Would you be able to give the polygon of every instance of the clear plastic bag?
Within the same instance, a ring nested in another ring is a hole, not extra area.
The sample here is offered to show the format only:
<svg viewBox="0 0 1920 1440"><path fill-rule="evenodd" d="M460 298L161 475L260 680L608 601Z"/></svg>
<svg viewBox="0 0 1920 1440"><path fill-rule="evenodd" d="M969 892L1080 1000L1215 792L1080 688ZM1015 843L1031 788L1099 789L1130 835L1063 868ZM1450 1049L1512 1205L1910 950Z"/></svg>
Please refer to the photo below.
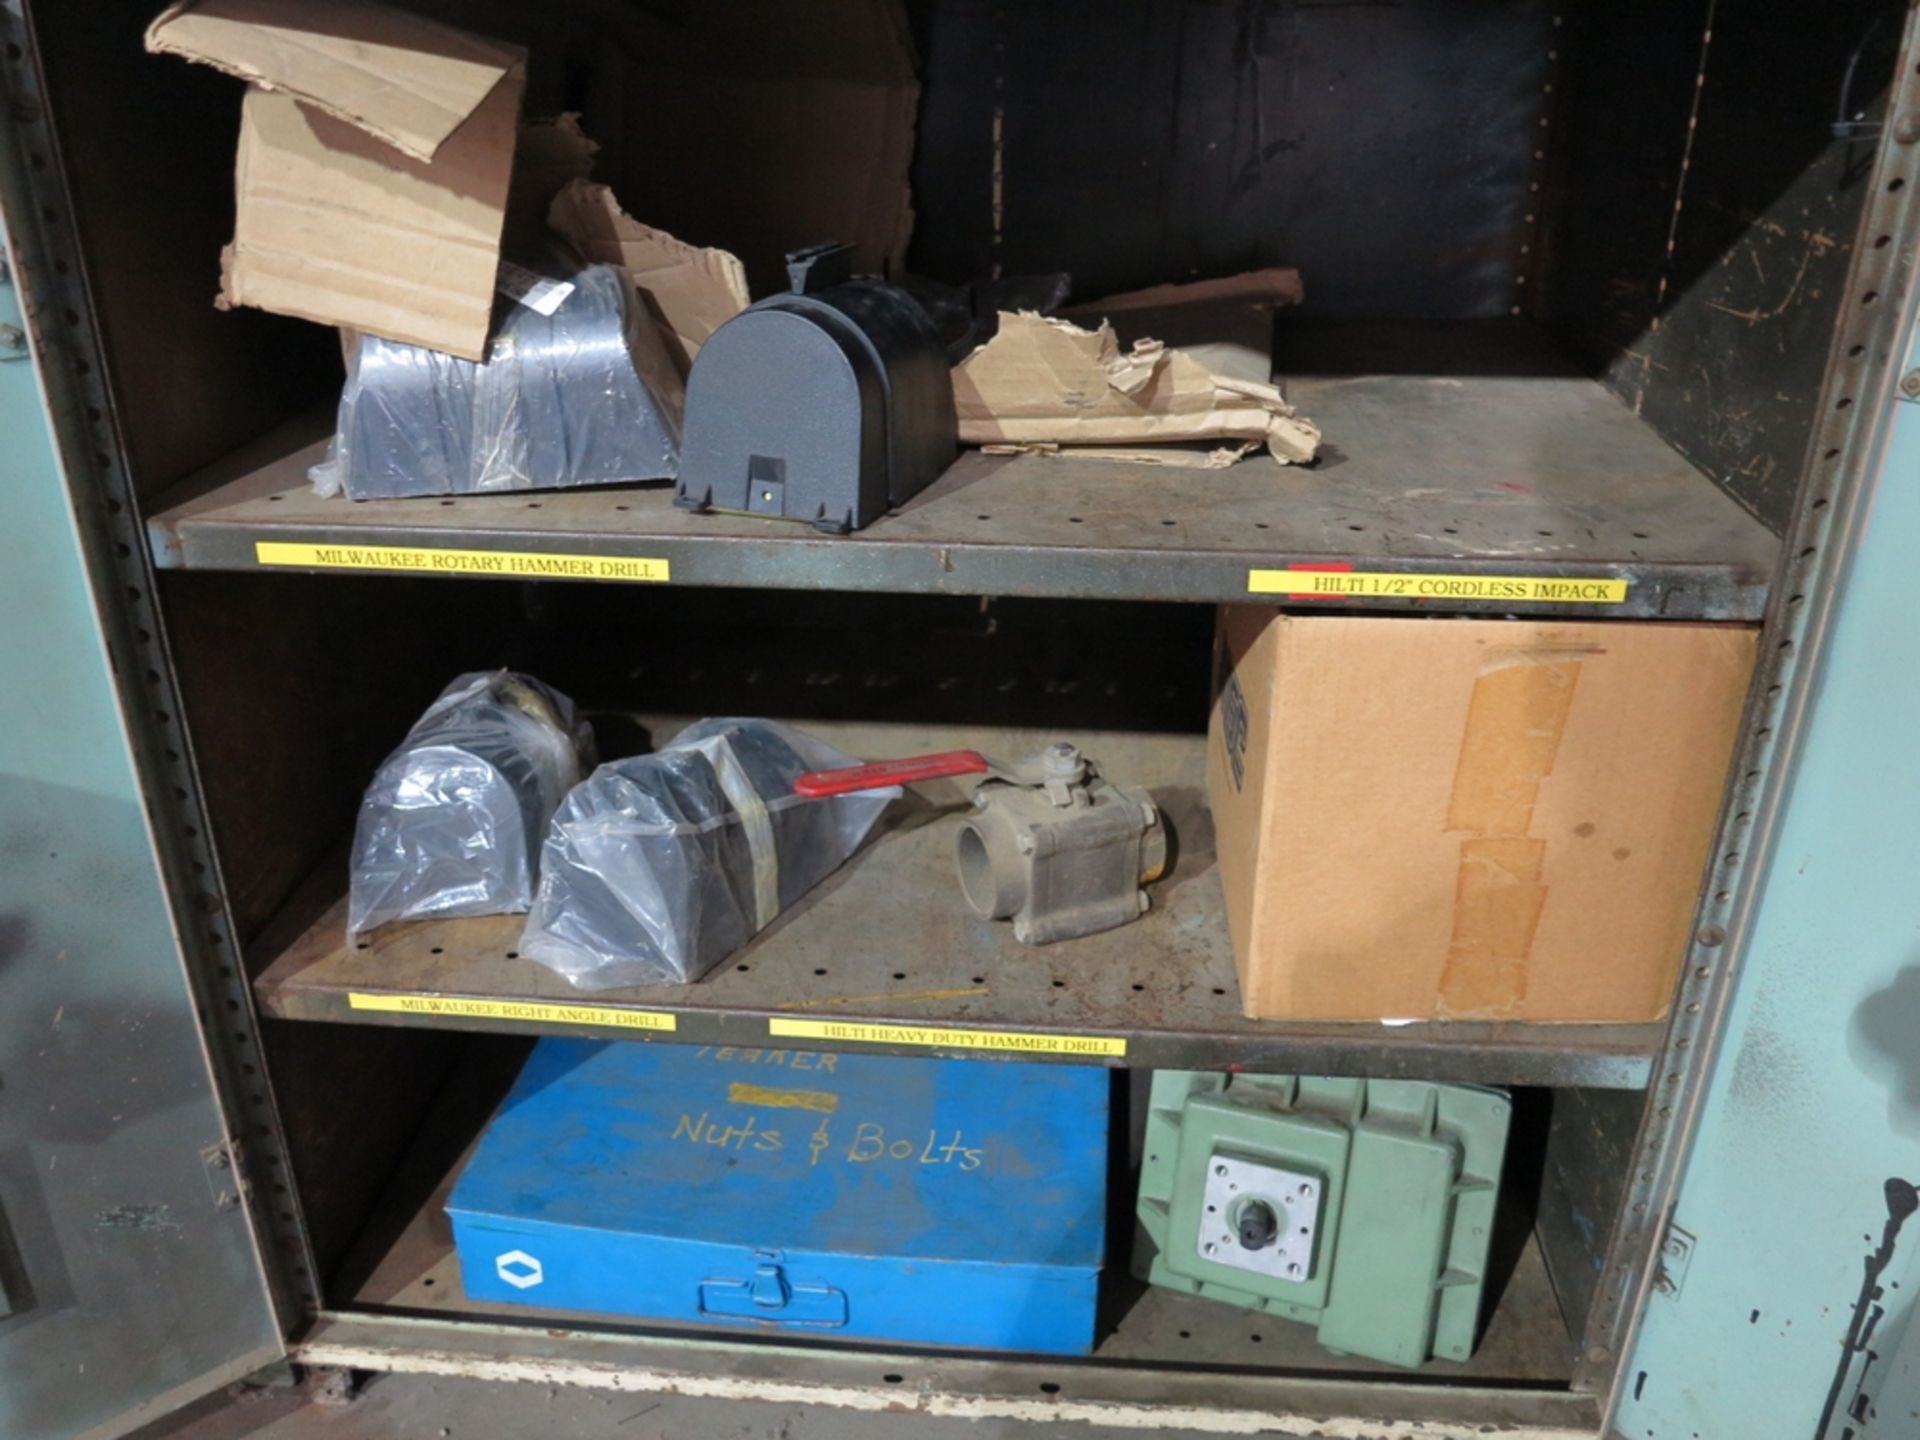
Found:
<svg viewBox="0 0 1920 1440"><path fill-rule="evenodd" d="M685 386L650 315L624 271L604 264L576 268L555 263L533 279L572 285L551 316L520 302L504 301L486 361L479 363L366 334L351 348L336 429L325 460L309 471L315 490L325 496L344 490L352 500L524 490L675 478L678 469Z"/></svg>
<svg viewBox="0 0 1920 1440"><path fill-rule="evenodd" d="M462 675L448 686L381 766L361 803L351 859L348 928L351 937L392 921L524 912L532 902L540 843L556 807L593 761L592 732L567 697L527 676L501 671Z"/></svg>
<svg viewBox="0 0 1920 1440"><path fill-rule="evenodd" d="M859 763L811 736L769 720L716 718L691 726L656 754L604 764L568 796L554 817L542 855L539 887L519 950L584 989L692 982L730 955L852 855L899 788L816 800L793 795L793 782L804 773Z"/></svg>

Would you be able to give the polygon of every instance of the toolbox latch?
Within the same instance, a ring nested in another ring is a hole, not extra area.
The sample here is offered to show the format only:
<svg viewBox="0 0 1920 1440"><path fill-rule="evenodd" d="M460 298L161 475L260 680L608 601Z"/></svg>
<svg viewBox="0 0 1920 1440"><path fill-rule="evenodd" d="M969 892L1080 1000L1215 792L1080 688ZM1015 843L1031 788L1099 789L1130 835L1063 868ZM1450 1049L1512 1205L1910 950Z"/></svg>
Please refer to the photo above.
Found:
<svg viewBox="0 0 1920 1440"><path fill-rule="evenodd" d="M796 1285L789 1281L780 1263L764 1260L755 1263L751 1279L715 1278L702 1282L699 1288L699 1308L702 1315L725 1319L754 1320L786 1327L800 1326L830 1328L845 1325L849 1314L846 1293L825 1285Z"/></svg>

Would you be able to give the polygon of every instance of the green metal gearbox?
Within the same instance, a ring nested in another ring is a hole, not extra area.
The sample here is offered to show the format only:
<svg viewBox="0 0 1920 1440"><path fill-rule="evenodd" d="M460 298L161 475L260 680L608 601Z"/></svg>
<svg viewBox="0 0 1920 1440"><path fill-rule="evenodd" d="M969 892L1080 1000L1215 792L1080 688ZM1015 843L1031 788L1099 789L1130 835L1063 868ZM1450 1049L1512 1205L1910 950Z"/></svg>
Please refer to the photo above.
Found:
<svg viewBox="0 0 1920 1440"><path fill-rule="evenodd" d="M1415 1368L1431 1356L1464 1361L1475 1342L1511 1106L1501 1090L1427 1082L1162 1071L1154 1074L1139 1195L1135 1272L1150 1283L1316 1325L1320 1343L1333 1351Z"/></svg>

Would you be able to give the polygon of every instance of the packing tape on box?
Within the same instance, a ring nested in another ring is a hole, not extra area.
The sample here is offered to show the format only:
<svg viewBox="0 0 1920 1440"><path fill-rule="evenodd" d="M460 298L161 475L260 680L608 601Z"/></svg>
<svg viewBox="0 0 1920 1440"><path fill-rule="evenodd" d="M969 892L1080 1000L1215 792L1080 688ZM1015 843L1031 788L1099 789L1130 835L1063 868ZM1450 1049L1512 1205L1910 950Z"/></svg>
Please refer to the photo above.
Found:
<svg viewBox="0 0 1920 1440"><path fill-rule="evenodd" d="M1449 944L1439 981L1438 1010L1447 1017L1496 1017L1510 1012L1526 997L1530 955L1547 894L1543 876L1548 842L1528 835L1540 786L1553 770L1585 656L1599 653L1596 646L1493 647L1482 659L1474 686L1451 791L1446 829L1463 833Z"/></svg>

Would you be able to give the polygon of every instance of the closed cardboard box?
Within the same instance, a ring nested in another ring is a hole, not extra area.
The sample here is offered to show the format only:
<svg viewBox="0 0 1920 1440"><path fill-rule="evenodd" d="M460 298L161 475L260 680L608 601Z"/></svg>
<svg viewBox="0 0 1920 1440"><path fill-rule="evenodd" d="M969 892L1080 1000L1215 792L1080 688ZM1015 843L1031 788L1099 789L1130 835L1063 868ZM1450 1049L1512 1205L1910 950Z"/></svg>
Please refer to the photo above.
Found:
<svg viewBox="0 0 1920 1440"><path fill-rule="evenodd" d="M1247 605L1223 608L1209 747L1209 788L1244 1007L1249 1016L1324 1019L1492 1018L1549 1022L1647 1021L1664 1014L1684 950L1755 652L1755 630L1734 625L1291 615Z"/></svg>

